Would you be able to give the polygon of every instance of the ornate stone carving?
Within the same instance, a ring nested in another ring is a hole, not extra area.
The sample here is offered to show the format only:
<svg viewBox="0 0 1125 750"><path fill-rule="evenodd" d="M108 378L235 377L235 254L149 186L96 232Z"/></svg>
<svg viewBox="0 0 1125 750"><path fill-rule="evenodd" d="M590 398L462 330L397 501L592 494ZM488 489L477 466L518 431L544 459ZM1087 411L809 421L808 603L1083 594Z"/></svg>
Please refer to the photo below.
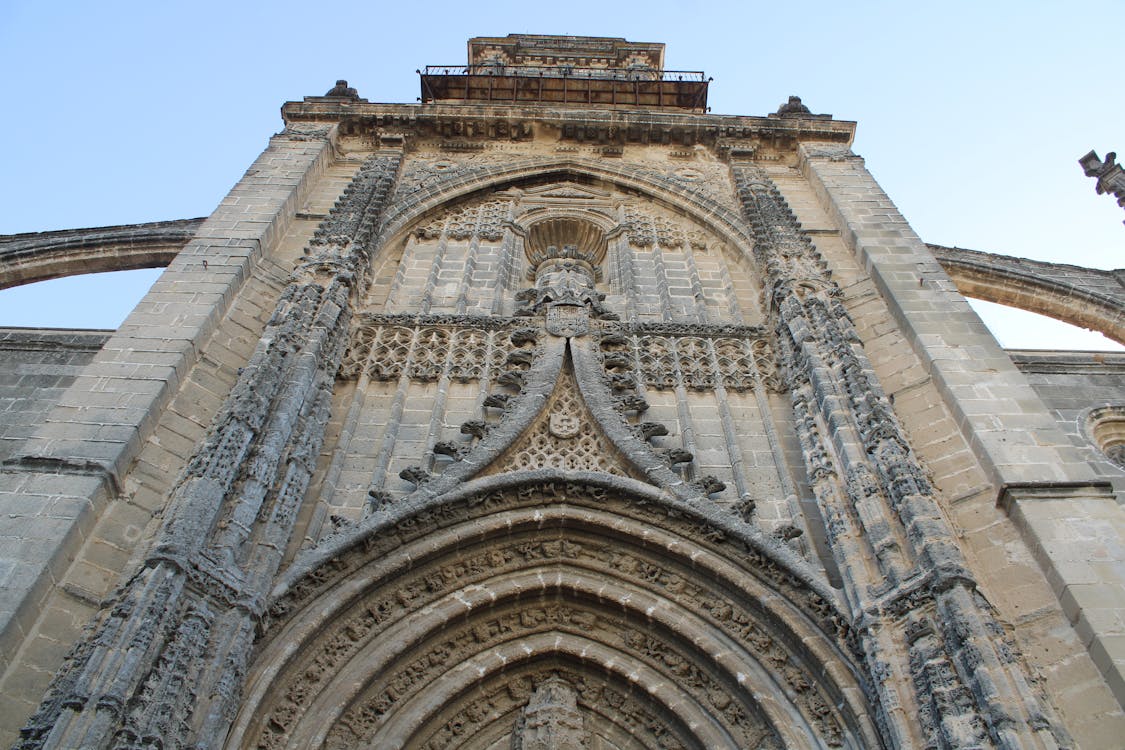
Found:
<svg viewBox="0 0 1125 750"><path fill-rule="evenodd" d="M504 224L507 219L511 204L510 200L492 200L471 205L438 217L415 231L418 236L428 239L438 238L444 233L449 239L464 240L476 237L484 241L498 241L503 238Z"/></svg>
<svg viewBox="0 0 1125 750"><path fill-rule="evenodd" d="M1111 194L1116 198L1119 206L1125 207L1125 170L1116 163L1116 152L1108 152L1104 161L1098 157L1096 151L1092 150L1079 160L1087 177L1097 178L1096 190L1098 194Z"/></svg>
<svg viewBox="0 0 1125 750"><path fill-rule="evenodd" d="M771 636L754 615L711 588L707 579L694 578L650 555L612 545L575 538L529 542L517 536L503 545L485 541L427 569L420 569L382 593L350 609L352 613L321 640L323 651L308 652L304 659L310 666L291 671L300 678L287 695L286 708L262 726L276 741L263 742L264 747L284 747L283 735L274 734L294 719L323 683L339 670L341 662L379 640L379 633L410 612L423 609L448 592L481 586L488 577L498 581L529 564L550 566L562 563L601 567L656 588L693 611L703 613L724 628L736 642L752 649L762 663L776 669L803 713L816 726L829 747L842 745L842 726L830 700L820 694L817 680L795 660L791 649ZM747 747L768 739L770 733L700 664L671 643L621 621L616 616L596 614L570 605L551 605L510 609L500 606L480 620L446 634L441 642L414 656L369 691L369 701L351 711L336 730L343 745L369 736L397 706L429 683L430 676L445 670L469 653L486 652L497 644L545 630L600 634L668 671L733 728L739 728Z"/></svg>
<svg viewBox="0 0 1125 750"><path fill-rule="evenodd" d="M322 141L328 139L331 127L327 125L312 123L305 123L293 122L287 124L285 130L279 135L293 141Z"/></svg>
<svg viewBox="0 0 1125 750"><path fill-rule="evenodd" d="M364 370L371 379L383 381L396 380L404 374L415 382L431 382L444 377L463 383L480 380L484 375L486 363L494 374L512 353L512 345L507 333L519 325L518 319L462 316L368 315L359 317L351 336L348 349L338 375L341 379L356 377Z"/></svg>
<svg viewBox="0 0 1125 750"><path fill-rule="evenodd" d="M359 99L357 89L348 86L348 80L338 79L335 84L324 96L329 97L338 97L352 99Z"/></svg>
<svg viewBox="0 0 1125 750"><path fill-rule="evenodd" d="M630 244L636 247L647 248L656 245L667 248L683 247L688 242L686 234L678 223L633 205L626 205L624 227Z"/></svg>
<svg viewBox="0 0 1125 750"><path fill-rule="evenodd" d="M507 471L526 471L549 467L573 470L599 471L616 475L626 475L625 464L612 444L602 433L583 401L569 365L563 372L539 418L519 438L507 457L488 469L486 473L499 473Z"/></svg>
<svg viewBox="0 0 1125 750"><path fill-rule="evenodd" d="M545 159L534 157L521 159L509 153L484 151L455 159L441 156L420 156L410 159L396 189L392 203L399 205L407 203L411 194L416 193L425 188L435 188L440 184L473 176L481 176L491 168L502 166L506 169L544 163Z"/></svg>
<svg viewBox="0 0 1125 750"><path fill-rule="evenodd" d="M1026 738L1045 729L1038 706L1032 713L1035 720L1020 724L1015 717L1037 702L1019 665L1005 662L990 636L996 624L988 607L973 597L975 588L947 522L936 508L936 493L893 414L892 406L880 387L825 264L764 169L738 163L732 168L743 211L755 232L754 256L767 282L766 292L782 365L791 392L796 427L809 477L826 524L827 535L841 570L858 571L843 576L850 596L863 609L880 607L871 597L880 596L886 601L918 600L919 587L933 601L924 608L934 613L935 625L924 638L911 636L906 621L874 617L867 621L882 623L880 633L863 629L857 635L871 673L887 671L886 650L892 647L911 668L912 694L904 695L887 679L876 684L881 722L886 733L897 720L891 713L908 704L919 710L928 737L942 737L941 747L1007 746L992 739L1011 732ZM866 557L881 574L872 581L857 572L867 566ZM841 468L848 473L844 493L838 492L835 480ZM901 629L894 641L887 640L888 624ZM830 427L832 441L825 440L822 425ZM906 539L908 549L901 549L894 539ZM910 617L926 617L926 611L913 610Z"/></svg>
<svg viewBox="0 0 1125 750"><path fill-rule="evenodd" d="M726 389L739 392L752 390L758 380L770 391L780 391L783 387L769 342L760 329L720 325L688 324L634 324L611 328L604 323L602 337L611 337L623 351L611 350L603 354L603 362L609 370L632 369L632 363L627 358L635 357L635 371L646 386L660 390L673 389L679 383L692 390L710 391L720 382ZM677 335L646 335L648 331L673 333ZM740 334L739 338L730 337L731 333Z"/></svg>
<svg viewBox="0 0 1125 750"><path fill-rule="evenodd" d="M588 736L583 726L582 716L577 707L577 695L573 687L560 677L551 676L538 685L516 721L511 746L512 750L584 750L587 746Z"/></svg>
<svg viewBox="0 0 1125 750"><path fill-rule="evenodd" d="M719 162L705 161L693 162L691 169L685 169L682 164L671 164L649 167L638 164L631 166L629 173L646 177L665 189L671 188L678 192L690 193L706 201L715 201L725 205L732 205L730 176L725 166Z"/></svg>
<svg viewBox="0 0 1125 750"><path fill-rule="evenodd" d="M799 96L789 96L788 101L780 106L776 113L779 115L794 115L811 114L810 108L803 104Z"/></svg>

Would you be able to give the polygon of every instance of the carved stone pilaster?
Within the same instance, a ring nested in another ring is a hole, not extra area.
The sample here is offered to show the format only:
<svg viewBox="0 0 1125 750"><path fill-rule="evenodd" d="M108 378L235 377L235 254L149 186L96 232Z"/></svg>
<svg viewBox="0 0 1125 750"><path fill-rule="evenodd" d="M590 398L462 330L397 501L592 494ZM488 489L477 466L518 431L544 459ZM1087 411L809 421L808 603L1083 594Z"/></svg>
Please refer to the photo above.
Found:
<svg viewBox="0 0 1125 750"><path fill-rule="evenodd" d="M373 237L402 160L399 152L381 152L366 161L311 241L305 257L283 294L248 364L171 492L164 522L140 571L121 586L57 676L47 698L21 734L20 748L116 747L206 748L219 746L236 711L254 632L323 440L332 386L347 344L353 296L363 288Z"/></svg>
<svg viewBox="0 0 1125 750"><path fill-rule="evenodd" d="M989 747L1054 747L1049 723L1019 664L997 636L1003 632L968 572L952 532L937 505L936 492L918 458L913 453L870 364L827 267L764 169L738 162L732 168L742 211L755 232L754 256L762 274L780 361L791 396L806 467L855 618L854 627L878 699L880 727L890 746L912 746L921 740L934 748ZM924 738L902 716L902 710L922 718Z"/></svg>

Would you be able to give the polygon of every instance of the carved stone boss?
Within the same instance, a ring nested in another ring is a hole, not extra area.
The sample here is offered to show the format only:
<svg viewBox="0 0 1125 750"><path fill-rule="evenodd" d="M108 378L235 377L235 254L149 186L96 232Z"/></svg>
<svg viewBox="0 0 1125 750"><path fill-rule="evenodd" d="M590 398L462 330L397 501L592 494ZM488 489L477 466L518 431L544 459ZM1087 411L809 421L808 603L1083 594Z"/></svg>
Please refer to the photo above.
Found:
<svg viewBox="0 0 1125 750"><path fill-rule="evenodd" d="M316 233L268 323L247 366L171 492L163 525L140 570L115 593L56 677L46 699L21 733L19 748L142 747L217 747L222 743L238 705L253 636L323 441L334 379L347 343L353 297L364 288L373 238L403 158L400 151L383 151L369 157Z"/></svg>

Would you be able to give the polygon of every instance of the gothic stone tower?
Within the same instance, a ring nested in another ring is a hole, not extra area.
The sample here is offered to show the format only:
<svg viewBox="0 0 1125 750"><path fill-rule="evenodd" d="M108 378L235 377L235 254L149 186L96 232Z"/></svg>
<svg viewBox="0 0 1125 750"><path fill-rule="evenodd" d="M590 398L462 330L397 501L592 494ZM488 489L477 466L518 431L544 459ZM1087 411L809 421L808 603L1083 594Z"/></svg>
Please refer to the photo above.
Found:
<svg viewBox="0 0 1125 750"><path fill-rule="evenodd" d="M1074 446L1026 377L986 333L930 250L911 230L850 148L855 124L812 113L795 97L770 116L707 115L704 74L663 70L663 45L599 38L518 35L470 40L468 66L425 69L421 105L370 104L345 84L282 108L286 126L211 217L196 225L145 302L101 348L4 467L8 496L54 502L49 529L30 525L5 593L5 694L17 748L853 748L1104 748L1124 737L1122 520L1109 459Z"/></svg>

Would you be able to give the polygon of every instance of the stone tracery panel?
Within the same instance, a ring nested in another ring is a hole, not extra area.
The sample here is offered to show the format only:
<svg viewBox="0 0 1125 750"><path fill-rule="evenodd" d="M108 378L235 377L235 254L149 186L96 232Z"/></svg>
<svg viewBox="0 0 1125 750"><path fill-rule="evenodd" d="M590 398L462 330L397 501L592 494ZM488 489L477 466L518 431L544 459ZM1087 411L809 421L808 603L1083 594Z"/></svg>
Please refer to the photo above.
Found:
<svg viewBox="0 0 1125 750"><path fill-rule="evenodd" d="M617 225L620 241L613 248L632 269L627 278L615 278L618 293L631 297L629 316L657 320L729 320L732 312L753 322L761 317L755 306L744 304L756 296L756 285L741 272L727 268L724 239L682 213L639 197L633 192L576 182L571 174L559 175L556 181L499 189L466 199L448 210L434 209L408 232L393 290L389 293L387 310L409 310L420 300L424 312L511 312L519 281L509 272L520 242L518 225L555 213L583 213ZM430 192L443 183L460 185L504 169L518 174L552 166L538 157L522 162L513 154L487 151L473 154L418 154L410 159L399 190ZM721 165L693 164L689 166L677 165L667 174L654 170L648 178L674 187L676 192L707 182L726 182L719 187L729 193L729 179L721 175ZM649 175L643 168L636 175Z"/></svg>
<svg viewBox="0 0 1125 750"><path fill-rule="evenodd" d="M512 346L506 334L523 324L519 319L464 316L435 316L368 314L359 318L351 337L345 359L337 377L344 379L354 378L364 371L374 380L396 380L404 373L411 380L418 382L431 382L444 377L463 383L478 380L483 376L485 363L491 361L493 369L509 354Z"/></svg>
<svg viewBox="0 0 1125 750"><path fill-rule="evenodd" d="M673 389L679 383L694 391L711 391L719 383L729 390L739 392L752 390L758 380L770 391L779 392L785 389L779 377L771 344L764 330L755 327L713 325L603 324L603 332L616 332L628 337L629 346L635 358L634 368L644 385L659 390Z"/></svg>

